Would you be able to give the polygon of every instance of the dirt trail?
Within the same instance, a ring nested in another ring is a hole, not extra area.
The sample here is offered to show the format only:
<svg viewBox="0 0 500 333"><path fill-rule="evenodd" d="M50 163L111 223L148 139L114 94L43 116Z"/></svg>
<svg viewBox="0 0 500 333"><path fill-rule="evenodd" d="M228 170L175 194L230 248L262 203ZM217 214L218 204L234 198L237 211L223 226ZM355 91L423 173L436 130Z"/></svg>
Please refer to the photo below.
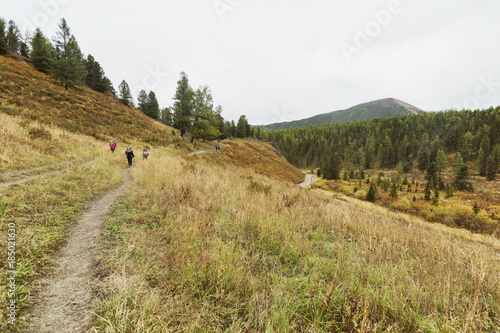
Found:
<svg viewBox="0 0 500 333"><path fill-rule="evenodd" d="M314 183L315 180L313 175L307 174L309 175L306 175L304 182L300 183L299 186L302 186L300 187L305 188L309 186Z"/></svg>
<svg viewBox="0 0 500 333"><path fill-rule="evenodd" d="M26 331L37 333L87 332L92 323L91 313L94 309L94 301L92 295L92 288L96 283L93 267L94 251L98 244L104 221L110 207L125 190L131 182L129 173L126 168L123 172L123 184L91 203L84 214L80 217L72 231L67 243L60 251L57 256L58 267L41 282L42 290L32 300L33 305L29 322L32 326Z"/></svg>

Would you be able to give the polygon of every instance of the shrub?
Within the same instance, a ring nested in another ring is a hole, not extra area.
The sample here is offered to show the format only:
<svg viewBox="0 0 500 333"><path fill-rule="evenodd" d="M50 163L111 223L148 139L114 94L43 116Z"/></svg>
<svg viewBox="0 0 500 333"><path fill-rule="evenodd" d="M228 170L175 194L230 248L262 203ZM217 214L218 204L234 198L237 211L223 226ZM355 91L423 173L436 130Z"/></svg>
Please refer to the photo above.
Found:
<svg viewBox="0 0 500 333"><path fill-rule="evenodd" d="M405 198L401 198L395 201L394 201L390 204L390 208L394 210L405 212L408 212L411 208L411 204L409 200Z"/></svg>
<svg viewBox="0 0 500 333"><path fill-rule="evenodd" d="M43 128L34 128L36 127L28 129L28 133L29 137L34 140L37 139L51 141L52 137L51 133L45 129Z"/></svg>
<svg viewBox="0 0 500 333"><path fill-rule="evenodd" d="M269 194L271 189L271 185L265 185L259 182L252 180L250 180L250 184L248 188L251 190L262 193Z"/></svg>
<svg viewBox="0 0 500 333"><path fill-rule="evenodd" d="M367 191L363 190L358 190L355 194L354 192L354 197L360 200L365 200L367 195Z"/></svg>

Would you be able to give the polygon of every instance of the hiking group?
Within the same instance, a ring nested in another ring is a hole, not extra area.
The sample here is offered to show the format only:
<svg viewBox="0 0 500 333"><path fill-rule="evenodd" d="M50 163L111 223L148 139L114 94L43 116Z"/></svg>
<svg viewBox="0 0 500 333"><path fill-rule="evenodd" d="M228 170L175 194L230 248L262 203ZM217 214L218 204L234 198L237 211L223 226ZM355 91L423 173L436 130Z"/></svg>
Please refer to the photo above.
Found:
<svg viewBox="0 0 500 333"><path fill-rule="evenodd" d="M126 148L125 154L128 162L128 166L131 167L133 163L132 162L132 161L135 156L133 151L131 147L130 146ZM117 147L117 145L116 141L112 140L111 139L109 146L113 154ZM144 148L142 153L143 159L143 160L148 158L149 154L148 149Z"/></svg>

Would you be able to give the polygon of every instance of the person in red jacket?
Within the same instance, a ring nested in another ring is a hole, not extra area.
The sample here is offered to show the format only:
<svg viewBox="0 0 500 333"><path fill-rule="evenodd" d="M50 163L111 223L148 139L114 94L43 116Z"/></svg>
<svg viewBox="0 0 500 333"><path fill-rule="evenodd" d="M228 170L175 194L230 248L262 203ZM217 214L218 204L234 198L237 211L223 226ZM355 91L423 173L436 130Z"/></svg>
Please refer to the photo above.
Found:
<svg viewBox="0 0 500 333"><path fill-rule="evenodd" d="M114 152L116 148L116 142L112 140L111 140L109 145L112 153L114 153Z"/></svg>

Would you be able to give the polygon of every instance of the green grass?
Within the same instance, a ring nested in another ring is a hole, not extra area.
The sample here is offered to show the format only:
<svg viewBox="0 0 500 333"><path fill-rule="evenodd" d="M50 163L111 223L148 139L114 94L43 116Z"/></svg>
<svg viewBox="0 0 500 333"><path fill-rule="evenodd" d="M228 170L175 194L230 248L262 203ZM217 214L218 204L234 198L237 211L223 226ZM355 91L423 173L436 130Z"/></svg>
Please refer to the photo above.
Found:
<svg viewBox="0 0 500 333"><path fill-rule="evenodd" d="M29 304L29 296L32 291L32 283L43 274L53 262L55 252L64 242L74 223L84 207L88 202L121 182L121 170L126 163L116 156L102 155L93 163L85 167L73 166L63 172L36 179L26 183L12 186L1 191L0 202L0 240L2 244L6 244L8 223L15 223L16 229L16 295L18 310L17 325L13 331L22 329L22 322L27 314L26 308ZM3 280L0 289L0 298L3 305L8 301L6 280ZM6 314L3 309L0 313L0 331L4 331L8 328ZM7 263L4 259L1 263L1 268L5 273Z"/></svg>

